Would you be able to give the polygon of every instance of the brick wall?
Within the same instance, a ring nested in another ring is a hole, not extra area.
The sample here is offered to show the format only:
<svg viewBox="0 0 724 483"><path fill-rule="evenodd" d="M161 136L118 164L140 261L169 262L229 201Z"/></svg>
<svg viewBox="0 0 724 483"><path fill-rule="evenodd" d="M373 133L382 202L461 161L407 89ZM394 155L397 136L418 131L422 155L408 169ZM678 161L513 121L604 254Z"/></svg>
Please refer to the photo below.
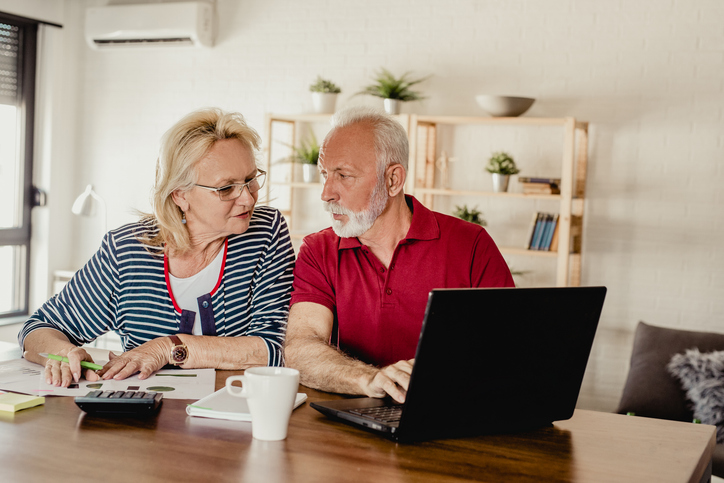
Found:
<svg viewBox="0 0 724 483"><path fill-rule="evenodd" d="M109 203L109 227L136 219L133 209L147 210L159 137L178 118L194 108L213 105L242 112L261 133L265 112L295 113L312 110L307 86L321 73L344 88L338 106L377 101L353 96L378 68L434 75L421 86L430 99L404 106L406 112L470 115L482 114L473 99L479 93L533 96L539 99L527 115L548 117L571 116L591 122L590 160L584 237L583 284L608 286L609 293L581 401L583 407L610 410L615 408L626 374L633 327L639 319L658 325L724 331L724 251L720 248L724 230L724 29L724 4L720 0L678 1L507 0L503 1L446 0L331 1L219 0L220 34L215 48L94 52L81 43L82 31L65 32L75 37L81 68L78 92L76 192L92 181ZM97 226L82 224L71 258L79 266L94 250L101 235ZM99 5L107 2L86 0L82 5ZM74 8L71 15L83 15L83 8Z"/></svg>

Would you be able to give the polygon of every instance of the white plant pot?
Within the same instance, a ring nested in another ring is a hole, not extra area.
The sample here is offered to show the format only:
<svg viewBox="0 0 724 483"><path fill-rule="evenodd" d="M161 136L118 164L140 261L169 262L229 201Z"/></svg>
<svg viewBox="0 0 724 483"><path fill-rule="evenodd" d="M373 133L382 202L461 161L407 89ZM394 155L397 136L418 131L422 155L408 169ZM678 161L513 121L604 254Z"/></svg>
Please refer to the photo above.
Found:
<svg viewBox="0 0 724 483"><path fill-rule="evenodd" d="M319 182L319 173L318 168L316 164L310 164L306 163L302 165L303 173L303 181L306 183L315 183Z"/></svg>
<svg viewBox="0 0 724 483"><path fill-rule="evenodd" d="M332 114L335 112L337 96L339 94L333 93L312 92L312 99L314 108L314 112L322 114Z"/></svg>
<svg viewBox="0 0 724 483"><path fill-rule="evenodd" d="M493 191L496 192L507 192L509 183L510 175L505 175L496 173L492 173Z"/></svg>
<svg viewBox="0 0 724 483"><path fill-rule="evenodd" d="M400 100L385 98L384 101L384 108L386 112L390 115L395 115L400 114L401 104L402 104Z"/></svg>

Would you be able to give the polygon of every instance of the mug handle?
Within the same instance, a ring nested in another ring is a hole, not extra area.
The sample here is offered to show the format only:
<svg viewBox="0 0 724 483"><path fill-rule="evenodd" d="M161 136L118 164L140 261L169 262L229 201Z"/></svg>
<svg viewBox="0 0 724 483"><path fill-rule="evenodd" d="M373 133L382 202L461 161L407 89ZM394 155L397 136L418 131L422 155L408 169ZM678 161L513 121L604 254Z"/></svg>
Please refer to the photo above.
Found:
<svg viewBox="0 0 724 483"><path fill-rule="evenodd" d="M242 375L236 376L231 376L226 379L225 385L227 392L233 396L240 397L248 397L246 386L246 377ZM232 384L233 382L238 380L242 382L241 390L237 392Z"/></svg>

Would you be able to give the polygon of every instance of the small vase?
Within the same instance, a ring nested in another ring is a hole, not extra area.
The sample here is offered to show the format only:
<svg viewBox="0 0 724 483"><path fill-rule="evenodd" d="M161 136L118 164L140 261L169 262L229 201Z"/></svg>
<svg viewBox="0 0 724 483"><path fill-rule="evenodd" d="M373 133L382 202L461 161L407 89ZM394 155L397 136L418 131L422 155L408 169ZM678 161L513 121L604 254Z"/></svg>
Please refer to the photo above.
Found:
<svg viewBox="0 0 724 483"><path fill-rule="evenodd" d="M315 183L319 182L319 173L318 168L316 164L310 164L306 163L302 165L303 173L303 181L306 183Z"/></svg>
<svg viewBox="0 0 724 483"><path fill-rule="evenodd" d="M386 112L390 115L395 115L400 114L401 104L400 100L385 98L384 101L384 108Z"/></svg>
<svg viewBox="0 0 724 483"><path fill-rule="evenodd" d="M335 111L337 95L338 94L334 93L312 92L312 99L315 113L326 114L333 114Z"/></svg>
<svg viewBox="0 0 724 483"><path fill-rule="evenodd" d="M507 192L510 175L505 175L497 173L492 173L493 189L494 192Z"/></svg>

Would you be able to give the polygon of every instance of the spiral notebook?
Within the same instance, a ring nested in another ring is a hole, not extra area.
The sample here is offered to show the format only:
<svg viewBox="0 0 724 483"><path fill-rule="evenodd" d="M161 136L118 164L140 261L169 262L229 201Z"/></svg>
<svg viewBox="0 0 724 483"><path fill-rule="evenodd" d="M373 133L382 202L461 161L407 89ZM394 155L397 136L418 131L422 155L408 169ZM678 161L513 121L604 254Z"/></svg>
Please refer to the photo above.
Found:
<svg viewBox="0 0 724 483"><path fill-rule="evenodd" d="M186 409L187 413L192 416L239 421L251 421L251 415L245 398L231 396L225 387L208 396L188 405ZM296 408L304 402L307 398L306 393L297 393L294 408Z"/></svg>

